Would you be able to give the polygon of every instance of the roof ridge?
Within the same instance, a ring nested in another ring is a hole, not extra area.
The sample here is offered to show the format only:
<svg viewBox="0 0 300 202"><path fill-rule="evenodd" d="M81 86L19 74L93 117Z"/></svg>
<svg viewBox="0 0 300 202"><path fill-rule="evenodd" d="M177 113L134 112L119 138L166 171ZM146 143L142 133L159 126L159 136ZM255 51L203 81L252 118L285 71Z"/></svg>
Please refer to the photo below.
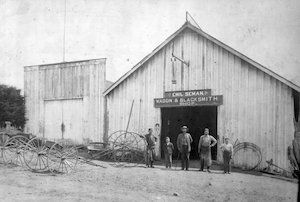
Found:
<svg viewBox="0 0 300 202"><path fill-rule="evenodd" d="M220 46L229 52L245 61L269 75L280 81L295 90L299 92L300 92L300 86L289 80L280 75L266 67L255 61L226 44L213 37L202 30L193 25L188 21L186 21L180 28L171 35L151 52L135 65L127 72L116 81L116 82L103 92L104 95L107 95L109 93L122 82L130 75L134 72L141 66L149 59L161 49L172 40L182 31L186 28L188 28L194 31L198 34L207 39Z"/></svg>

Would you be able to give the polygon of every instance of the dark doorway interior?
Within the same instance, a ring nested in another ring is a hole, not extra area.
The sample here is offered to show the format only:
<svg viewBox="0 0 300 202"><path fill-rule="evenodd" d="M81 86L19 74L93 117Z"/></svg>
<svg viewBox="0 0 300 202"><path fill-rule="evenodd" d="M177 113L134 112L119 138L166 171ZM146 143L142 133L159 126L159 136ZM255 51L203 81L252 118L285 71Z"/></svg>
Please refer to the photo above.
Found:
<svg viewBox="0 0 300 202"><path fill-rule="evenodd" d="M210 130L210 134L217 139L217 106L206 106L204 107L188 107L166 108L161 108L162 116L162 126L161 145L165 144L165 137L170 136L171 141L174 145L175 149L173 156L174 160L178 158L178 152L176 144L178 134L182 131L180 129L182 125L187 125L189 129L189 133L192 135L193 141L191 151L191 159L198 159L198 144L200 137L203 133L205 127L208 127ZM217 146L212 148L212 159L216 161L217 153ZM163 149L161 149L162 153L162 157L164 157Z"/></svg>

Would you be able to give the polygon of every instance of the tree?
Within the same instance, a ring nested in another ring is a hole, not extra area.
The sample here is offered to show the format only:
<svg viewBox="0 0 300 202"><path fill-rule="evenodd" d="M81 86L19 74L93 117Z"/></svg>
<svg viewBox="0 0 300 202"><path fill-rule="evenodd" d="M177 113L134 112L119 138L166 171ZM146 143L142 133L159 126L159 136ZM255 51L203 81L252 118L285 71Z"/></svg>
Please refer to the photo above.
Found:
<svg viewBox="0 0 300 202"><path fill-rule="evenodd" d="M22 96L19 89L5 85L0 85L0 125L4 127L5 121L10 121L15 127L23 129L25 124L26 119L25 118L25 103L24 96Z"/></svg>

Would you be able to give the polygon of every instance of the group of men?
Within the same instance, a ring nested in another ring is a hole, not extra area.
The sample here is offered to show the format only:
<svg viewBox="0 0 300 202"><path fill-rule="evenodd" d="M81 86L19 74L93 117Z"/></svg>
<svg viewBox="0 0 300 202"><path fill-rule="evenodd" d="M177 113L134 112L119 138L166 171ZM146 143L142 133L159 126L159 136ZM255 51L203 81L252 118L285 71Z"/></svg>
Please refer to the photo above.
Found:
<svg viewBox="0 0 300 202"><path fill-rule="evenodd" d="M209 128L204 128L204 134L200 137L198 145L198 151L200 159L200 170L198 171L203 171L206 166L208 172L211 172L210 169L212 163L211 152L211 147L213 147L217 144L217 140L209 134ZM189 170L189 162L191 149L191 145L193 141L192 136L188 132L188 126L182 126L181 129L182 132L178 135L177 140L177 147L181 157L181 170ZM152 129L150 128L146 136L147 148L147 167L153 167L154 158L155 156L155 144L157 139L152 133ZM229 142L229 138L225 138L225 143L221 147L223 152L224 164L224 173L230 173L231 169L230 162L232 157L233 151L233 146ZM166 136L166 141L163 147L165 155L166 168L172 168L172 155L174 148L173 144L170 142L170 138Z"/></svg>

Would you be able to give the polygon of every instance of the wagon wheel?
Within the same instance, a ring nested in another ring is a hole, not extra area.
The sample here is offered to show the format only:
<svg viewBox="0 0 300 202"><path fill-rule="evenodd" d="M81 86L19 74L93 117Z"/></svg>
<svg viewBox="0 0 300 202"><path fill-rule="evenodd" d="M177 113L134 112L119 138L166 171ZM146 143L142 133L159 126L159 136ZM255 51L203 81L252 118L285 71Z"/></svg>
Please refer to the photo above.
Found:
<svg viewBox="0 0 300 202"><path fill-rule="evenodd" d="M137 139L137 144L138 146L137 151L137 155L138 163L145 163L146 161L147 150L146 149L146 142L145 137L139 134L135 133L134 133Z"/></svg>
<svg viewBox="0 0 300 202"><path fill-rule="evenodd" d="M67 145L61 146L60 144L56 143L50 149L48 153L48 162L47 160L48 166L50 171L55 174L59 173L63 174L64 173L68 174L74 171L78 162L78 151L76 147L72 145Z"/></svg>
<svg viewBox="0 0 300 202"><path fill-rule="evenodd" d="M257 168L260 164L262 160L262 156L260 148L256 145L252 143L248 142L243 142L236 144L234 147L233 158L233 162L234 166L241 167L245 170L253 170ZM257 161L256 162L252 160L253 162L252 161L253 164L248 165L247 158L250 158L246 156L249 155L251 155L250 159L257 159ZM239 155L242 156L239 160Z"/></svg>
<svg viewBox="0 0 300 202"><path fill-rule="evenodd" d="M24 160L25 164L31 171L36 172L43 172L47 171L48 168L47 163L47 155L48 149L46 145L45 144L45 140L43 139L37 138L33 138L26 144L25 149L23 155Z"/></svg>
<svg viewBox="0 0 300 202"><path fill-rule="evenodd" d="M22 166L24 165L23 157L23 153L25 148L25 146L29 140L29 139L23 136L17 135L7 140L4 145L2 149L1 147L1 152L2 158L4 163L9 164L17 165Z"/></svg>
<svg viewBox="0 0 300 202"><path fill-rule="evenodd" d="M8 141L9 137L7 134L3 133L1 133L0 136L0 163L6 163L4 162L5 148L6 150L5 146L5 143Z"/></svg>
<svg viewBox="0 0 300 202"><path fill-rule="evenodd" d="M131 163L133 165L132 163L136 164L137 153L138 143L137 138L133 133L129 133L123 132L125 133L121 133L118 137L117 136L113 143L113 158L115 162L119 165L123 165Z"/></svg>

